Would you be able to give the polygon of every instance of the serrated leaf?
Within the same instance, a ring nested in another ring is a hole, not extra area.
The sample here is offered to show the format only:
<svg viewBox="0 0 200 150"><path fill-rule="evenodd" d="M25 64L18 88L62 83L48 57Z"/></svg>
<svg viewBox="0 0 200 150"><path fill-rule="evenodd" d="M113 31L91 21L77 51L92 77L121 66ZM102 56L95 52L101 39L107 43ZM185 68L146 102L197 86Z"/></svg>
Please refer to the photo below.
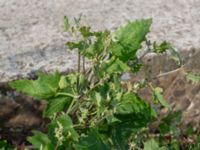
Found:
<svg viewBox="0 0 200 150"><path fill-rule="evenodd" d="M147 108L149 108L149 105L146 103L135 94L133 93L127 93L125 94L124 94L120 102L118 102L118 103L115 107L116 114L121 114L125 115L123 114L142 113Z"/></svg>
<svg viewBox="0 0 200 150"><path fill-rule="evenodd" d="M153 89L153 100L156 102L158 102L163 106L167 108L171 109L170 106L164 98L162 94L163 91L162 88L157 87Z"/></svg>
<svg viewBox="0 0 200 150"><path fill-rule="evenodd" d="M138 132L141 129L145 127L154 119L156 114L149 104L148 104L138 96L134 93L125 93L120 102L117 102L115 106L114 104L115 116L120 122L115 123L111 128L111 133L112 139L117 149L123 150L127 150L128 148L128 140L131 134Z"/></svg>
<svg viewBox="0 0 200 150"><path fill-rule="evenodd" d="M57 71L56 73L50 75L43 73L39 73L38 75L38 79L36 80L31 80L25 79L14 81L9 84L10 86L18 91L34 97L38 99L43 99L47 100L52 97L56 94L58 88L59 88L60 75Z"/></svg>
<svg viewBox="0 0 200 150"><path fill-rule="evenodd" d="M28 137L27 140L33 145L35 149L50 150L54 150L53 146L50 140L47 135L39 131L33 131L33 136Z"/></svg>
<svg viewBox="0 0 200 150"><path fill-rule="evenodd" d="M81 137L79 143L75 144L75 149L80 150L110 150L110 148L102 141L101 137L100 137L98 132L94 130L90 130L88 134L86 135Z"/></svg>
<svg viewBox="0 0 200 150"><path fill-rule="evenodd" d="M145 39L146 34L149 32L152 21L151 19L147 19L145 20L141 20L133 22L130 22L126 25L120 28L115 32L114 33L112 37L113 37L113 42L111 46L111 48L112 54L120 58L121 60L126 61L131 60L129 59L134 59L137 51L138 50L142 47L141 46L142 43Z"/></svg>
<svg viewBox="0 0 200 150"><path fill-rule="evenodd" d="M166 148L164 147L160 147L159 144L154 140L156 139L151 139L147 141L144 143L144 150L166 150Z"/></svg>
<svg viewBox="0 0 200 150"><path fill-rule="evenodd" d="M49 117L53 115L58 112L64 111L64 110L70 103L72 99L71 97L58 97L51 99L48 104L47 107L43 113L45 117Z"/></svg>

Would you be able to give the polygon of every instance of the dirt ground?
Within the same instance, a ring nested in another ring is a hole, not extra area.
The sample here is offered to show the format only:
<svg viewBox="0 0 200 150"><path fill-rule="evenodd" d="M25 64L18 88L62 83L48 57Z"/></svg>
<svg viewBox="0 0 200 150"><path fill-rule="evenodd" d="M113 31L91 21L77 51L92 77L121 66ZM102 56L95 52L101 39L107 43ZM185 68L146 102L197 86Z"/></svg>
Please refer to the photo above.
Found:
<svg viewBox="0 0 200 150"><path fill-rule="evenodd" d="M10 143L17 144L22 144L25 140L26 142L26 137L31 134L32 129L45 131L46 127L45 128L47 120L42 119L42 111L44 108L45 104L38 101L35 101L31 98L18 93L17 93L10 88L9 88L7 84L2 84L1 82L0 87L0 134L0 138L7 139Z"/></svg>

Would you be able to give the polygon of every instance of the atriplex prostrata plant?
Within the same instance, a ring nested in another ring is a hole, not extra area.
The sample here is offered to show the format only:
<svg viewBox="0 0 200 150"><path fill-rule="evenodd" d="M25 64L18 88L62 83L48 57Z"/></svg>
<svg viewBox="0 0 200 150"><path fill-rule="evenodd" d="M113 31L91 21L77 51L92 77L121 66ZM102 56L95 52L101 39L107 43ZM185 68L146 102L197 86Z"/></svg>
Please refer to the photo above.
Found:
<svg viewBox="0 0 200 150"><path fill-rule="evenodd" d="M146 36L150 29L152 23L152 19L147 19L129 22L112 33L109 31L91 31L91 28L87 26L81 26L80 22L80 18L74 20L74 25L71 25L67 17L64 18L65 30L79 40L67 42L68 49L76 50L78 54L78 66L76 71L67 75L62 75L58 72L49 75L44 73L38 73L38 80L32 80L24 79L11 82L10 86L18 91L31 96L39 100L43 100L47 101L47 106L42 116L50 118L51 121L48 126L48 134L37 131L33 131L33 136L28 137L28 141L34 145L35 149L56 150L56 149L63 150L124 150L142 148L151 150L153 147L157 149L162 149L165 147L159 147L155 140L151 139L142 145L137 145L134 137L140 132L146 129L151 121L157 117L156 110L148 103L137 94L137 90L142 86L142 82L132 83L122 80L121 77L124 73L137 73L140 69L140 58L137 57L136 52L140 49L143 42L146 43L148 48L152 51L159 53L171 48L170 43L164 42L159 45L154 43L152 47L150 42L146 40ZM161 94L162 90L159 88L154 88L150 83L146 83L152 89L153 97L152 101L157 104L159 103L166 107L170 107L164 100ZM85 59L91 63L89 68L85 69Z"/></svg>

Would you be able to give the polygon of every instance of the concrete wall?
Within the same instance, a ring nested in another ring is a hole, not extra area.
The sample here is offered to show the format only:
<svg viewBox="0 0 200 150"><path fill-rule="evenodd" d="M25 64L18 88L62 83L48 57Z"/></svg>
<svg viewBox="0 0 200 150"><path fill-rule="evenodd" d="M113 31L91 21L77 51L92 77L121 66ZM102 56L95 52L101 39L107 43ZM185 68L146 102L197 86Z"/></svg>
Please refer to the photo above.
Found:
<svg viewBox="0 0 200 150"><path fill-rule="evenodd" d="M51 70L57 68L62 71L65 71L70 68L74 68L76 64L74 60L76 59L74 53L66 51L66 47L64 45L67 39L63 32L63 16L66 15L72 18L78 16L81 12L84 16L83 21L97 29L113 29L129 20L136 19L153 17L153 23L151 31L148 37L152 40L167 40L182 52L189 51L193 48L197 50L200 46L200 0L0 0L0 81L5 81L14 79L18 76L23 76L32 71L40 69Z"/></svg>

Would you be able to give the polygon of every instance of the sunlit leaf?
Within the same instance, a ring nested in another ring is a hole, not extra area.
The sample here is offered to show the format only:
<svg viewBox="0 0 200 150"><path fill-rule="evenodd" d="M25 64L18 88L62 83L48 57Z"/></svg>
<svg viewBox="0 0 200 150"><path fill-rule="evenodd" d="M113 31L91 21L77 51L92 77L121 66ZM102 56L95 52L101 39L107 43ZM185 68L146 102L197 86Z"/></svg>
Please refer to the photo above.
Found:
<svg viewBox="0 0 200 150"><path fill-rule="evenodd" d="M65 76L61 76L59 83L59 88L62 89L66 88L68 85L67 80L66 82L66 77Z"/></svg>
<svg viewBox="0 0 200 150"><path fill-rule="evenodd" d="M122 73L130 70L129 66L120 60L118 59L113 58L108 62L106 62L103 64L102 71L107 73L111 75L111 74Z"/></svg>
<svg viewBox="0 0 200 150"><path fill-rule="evenodd" d="M144 143L144 150L168 150L164 147L160 147L159 144L154 140L156 139L151 139L147 141Z"/></svg>
<svg viewBox="0 0 200 150"><path fill-rule="evenodd" d="M56 73L50 75L43 73L39 73L38 75L38 79L36 80L21 79L21 80L14 81L9 84L10 86L18 91L34 97L38 99L43 99L47 100L52 97L56 94L58 88L59 88L60 75L57 71Z"/></svg>
<svg viewBox="0 0 200 150"><path fill-rule="evenodd" d="M145 39L146 34L149 32L152 21L151 19L148 19L144 20L139 20L134 22L130 22L124 26L123 26L120 28L115 32L114 33L112 37L113 37L113 42L111 48L112 54L120 58L121 60L126 61L131 60L129 59L134 59L137 51L138 50L142 47L141 46L142 43Z"/></svg>

